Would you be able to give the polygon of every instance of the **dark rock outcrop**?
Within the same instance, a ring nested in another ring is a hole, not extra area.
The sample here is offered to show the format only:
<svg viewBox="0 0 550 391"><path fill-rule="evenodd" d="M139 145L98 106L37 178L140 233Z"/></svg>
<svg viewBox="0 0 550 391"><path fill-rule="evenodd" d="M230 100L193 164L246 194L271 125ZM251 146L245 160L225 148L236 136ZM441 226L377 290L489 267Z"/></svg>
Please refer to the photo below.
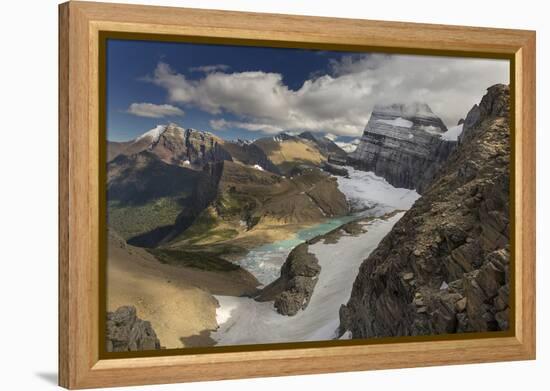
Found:
<svg viewBox="0 0 550 391"><path fill-rule="evenodd" d="M196 184L201 176L199 172L183 167L168 164L159 159L156 155L148 151L144 151L130 156L120 155L107 164L107 192L109 201L118 201L125 205L139 205L161 197L174 196L185 192Z"/></svg>
<svg viewBox="0 0 550 391"><path fill-rule="evenodd" d="M347 169L343 167L329 163L330 162L323 162L321 166L322 169L334 175L342 176L344 177L348 177L349 173Z"/></svg>
<svg viewBox="0 0 550 391"><path fill-rule="evenodd" d="M142 351L147 350L157 350L162 348L159 340L149 321L145 321L138 318L136 314L136 308L133 306L121 306L116 311L107 313L106 337L106 351L111 352Z"/></svg>
<svg viewBox="0 0 550 391"><path fill-rule="evenodd" d="M427 104L395 104L387 106L375 106L357 149L348 155L348 162L357 168L373 172L378 175L383 177L394 186L415 189L420 193L424 191L436 173L456 146L456 142L443 140L441 136L447 129L440 118L433 113Z"/></svg>
<svg viewBox="0 0 550 391"><path fill-rule="evenodd" d="M354 284L350 301L340 309L340 333L350 331L353 338L366 338L390 336L424 335L501 330L509 329L509 270L510 254L509 245L510 139L509 116L509 88L503 84L490 87L479 105L470 110L464 124L464 131L459 145L421 197L363 263Z"/></svg>
<svg viewBox="0 0 550 391"><path fill-rule="evenodd" d="M315 256L308 252L308 243L303 243L294 248L287 258L281 269L281 273L280 277L261 291L260 295L255 298L258 301L274 301L274 306L280 314L291 316L306 308L313 293L321 269Z"/></svg>
<svg viewBox="0 0 550 391"><path fill-rule="evenodd" d="M319 136L312 133L312 132L307 131L299 134L300 138L312 141L318 148L321 153L326 157L333 156L331 157L346 159L347 153L338 146L335 142L328 138L323 136Z"/></svg>

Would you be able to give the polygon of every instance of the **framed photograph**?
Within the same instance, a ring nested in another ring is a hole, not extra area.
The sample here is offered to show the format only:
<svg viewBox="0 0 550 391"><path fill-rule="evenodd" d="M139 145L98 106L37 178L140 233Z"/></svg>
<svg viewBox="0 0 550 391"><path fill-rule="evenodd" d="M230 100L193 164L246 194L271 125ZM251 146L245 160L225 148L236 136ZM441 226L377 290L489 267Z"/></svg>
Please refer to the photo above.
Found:
<svg viewBox="0 0 550 391"><path fill-rule="evenodd" d="M73 1L60 5L59 202L60 341L59 382L66 388L84 388L531 359L535 359L535 32L528 31L96 3Z"/></svg>

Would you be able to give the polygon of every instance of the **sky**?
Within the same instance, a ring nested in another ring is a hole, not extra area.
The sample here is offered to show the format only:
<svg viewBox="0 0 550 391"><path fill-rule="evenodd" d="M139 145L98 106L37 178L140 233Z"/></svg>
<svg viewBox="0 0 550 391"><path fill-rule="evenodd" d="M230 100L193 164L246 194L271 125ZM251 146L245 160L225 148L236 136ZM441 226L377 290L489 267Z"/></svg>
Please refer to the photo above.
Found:
<svg viewBox="0 0 550 391"><path fill-rule="evenodd" d="M509 84L509 64L507 60L478 59L373 53L360 53L295 49L216 45L109 39L107 45L107 139L114 141L130 140L159 125L174 122L183 127L210 131L225 139L254 139L279 133L308 131L345 140L360 137L375 104L424 102L450 127L466 115L473 105L479 102L488 87L497 83Z"/></svg>

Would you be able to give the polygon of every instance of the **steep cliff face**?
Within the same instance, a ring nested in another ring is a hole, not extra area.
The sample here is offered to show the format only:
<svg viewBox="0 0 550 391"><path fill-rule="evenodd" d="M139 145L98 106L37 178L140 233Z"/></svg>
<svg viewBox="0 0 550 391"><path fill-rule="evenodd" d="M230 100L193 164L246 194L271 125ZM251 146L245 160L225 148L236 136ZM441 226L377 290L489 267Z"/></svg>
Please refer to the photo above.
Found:
<svg viewBox="0 0 550 391"><path fill-rule="evenodd" d="M465 120L463 133L456 151L451 155L422 196L384 239L376 250L364 261L354 284L350 300L340 311L340 333L351 332L353 338L438 334L481 331L507 330L509 326L509 164L510 160L509 109L509 91L507 86L495 85L489 89L479 105L472 109Z"/></svg>
<svg viewBox="0 0 550 391"><path fill-rule="evenodd" d="M351 165L367 171L372 171L376 174L383 177L393 186L414 189L422 193L442 164L456 146L456 142L445 140L441 137L447 130L441 119L432 112L428 105L418 103L409 105L401 104L395 104L387 106L375 106L357 149L349 155L348 160Z"/></svg>

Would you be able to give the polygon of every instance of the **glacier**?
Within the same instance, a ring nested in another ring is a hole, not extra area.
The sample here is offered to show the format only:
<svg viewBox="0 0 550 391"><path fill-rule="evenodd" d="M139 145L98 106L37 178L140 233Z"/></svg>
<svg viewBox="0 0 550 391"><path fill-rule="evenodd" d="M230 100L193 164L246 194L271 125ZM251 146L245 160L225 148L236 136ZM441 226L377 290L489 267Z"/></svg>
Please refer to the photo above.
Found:
<svg viewBox="0 0 550 391"><path fill-rule="evenodd" d="M220 327L209 335L216 341L218 346L328 340L336 338L339 324L339 309L350 297L353 283L364 260L403 215L403 211L388 219L376 219L364 224L365 232L356 236L344 234L336 244L325 244L322 240L308 248L316 256L321 267L317 284L307 308L292 317L277 313L272 302L258 302L248 297L222 296L215 296L219 304L216 315Z"/></svg>
<svg viewBox="0 0 550 391"><path fill-rule="evenodd" d="M347 222L370 216L372 220L360 223L364 232L354 236L343 233L336 243L326 243L322 240L309 246L309 251L315 254L321 268L318 281L308 306L294 316L285 316L276 312L272 302L258 302L249 297L215 296L219 304L216 313L219 328L210 334L219 346L250 344L327 340L336 338L339 321L339 309L350 297L353 284L362 263L402 216L405 212L400 212L388 218L381 217L393 211L409 209L420 195L414 190L395 188L384 179L371 172L357 170L348 166L349 177L336 176L339 188L356 208L357 212L352 215L329 220L322 224L299 231L293 238L262 246L241 259L238 263L254 275L264 286L273 281L280 275L280 268L293 248L304 241L330 231Z"/></svg>

